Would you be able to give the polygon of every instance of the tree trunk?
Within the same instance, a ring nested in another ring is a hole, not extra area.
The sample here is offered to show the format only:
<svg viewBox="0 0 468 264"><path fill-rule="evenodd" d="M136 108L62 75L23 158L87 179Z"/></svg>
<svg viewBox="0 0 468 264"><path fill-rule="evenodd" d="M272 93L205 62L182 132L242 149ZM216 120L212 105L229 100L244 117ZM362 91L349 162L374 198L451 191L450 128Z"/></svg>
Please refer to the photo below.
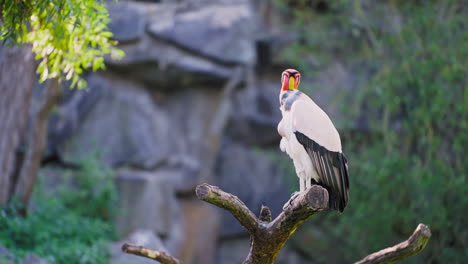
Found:
<svg viewBox="0 0 468 264"><path fill-rule="evenodd" d="M17 197L22 204L27 205L32 193L36 177L39 169L42 156L46 143L48 116L52 108L58 100L61 91L57 79L50 80L46 86L40 89L36 96L32 96L36 80L36 65L33 54L28 46L21 48L15 47L5 47L0 50L0 206L9 202L13 197Z"/></svg>
<svg viewBox="0 0 468 264"><path fill-rule="evenodd" d="M15 177L15 184L14 195L18 197L22 204L27 204L31 196L35 182L36 177L38 173L42 159L42 155L46 146L48 118L53 107L57 102L61 94L61 89L59 85L58 79L53 79L48 82L46 87L40 88L41 95L36 98L34 95L28 128L24 140L25 150L20 168L18 169L18 173Z"/></svg>
<svg viewBox="0 0 468 264"><path fill-rule="evenodd" d="M26 133L27 123L29 116L29 112L33 87L35 82L35 73L36 67L33 54L29 46L21 47L12 46L10 47L0 47L0 205L6 204L9 200L15 189L14 182L15 175L19 169L19 159L17 151Z"/></svg>

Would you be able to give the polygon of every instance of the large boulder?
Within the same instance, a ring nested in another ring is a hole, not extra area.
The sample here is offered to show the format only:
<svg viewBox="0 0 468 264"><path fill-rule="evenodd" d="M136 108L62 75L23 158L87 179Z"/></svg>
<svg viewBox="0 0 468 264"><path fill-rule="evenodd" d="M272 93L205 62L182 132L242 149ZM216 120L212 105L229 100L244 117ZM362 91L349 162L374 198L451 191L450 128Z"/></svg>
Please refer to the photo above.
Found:
<svg viewBox="0 0 468 264"><path fill-rule="evenodd" d="M125 56L119 60L108 59L106 62L109 70L127 78L139 80L154 90L160 90L169 91L178 90L195 85L202 85L208 87L221 87L224 82L234 73L233 67L228 66L217 63L185 50L175 47L171 44L156 40L146 35L143 39L133 45L126 45L118 46L125 52Z"/></svg>
<svg viewBox="0 0 468 264"><path fill-rule="evenodd" d="M114 34L112 38L116 40L120 43L125 43L137 41L145 34L145 14L143 8L138 8L128 3L123 2L119 4L115 2L113 2L108 5L108 11L112 21L108 24L110 31Z"/></svg>
<svg viewBox="0 0 468 264"><path fill-rule="evenodd" d="M52 134L61 134L62 141L57 147L58 154L62 160L68 163L75 163L85 157L91 152L98 151L103 162L111 167L128 166L148 169L155 167L166 159L170 147L167 140L169 129L166 112L154 103L150 94L139 84L108 75L94 74L88 79L89 90L96 95L91 104L87 97L81 95L89 92L85 90L75 92L76 97L71 99L61 107L61 119L57 120Z"/></svg>
<svg viewBox="0 0 468 264"><path fill-rule="evenodd" d="M127 2L115 3L111 5L110 14L112 21L110 28L114 34L116 39L122 41L119 47L127 54L120 60L106 58L108 69L131 78L140 80L157 89L173 90L192 85L199 85L219 87L234 73L234 65L238 64L247 65L254 65L256 60L253 15L248 1L236 1L231 3L227 1L207 1L200 3L191 1L190 3L179 2L143 3ZM142 32L145 27L146 31Z"/></svg>
<svg viewBox="0 0 468 264"><path fill-rule="evenodd" d="M181 245L181 249L178 255L182 263L199 263L208 264L225 263L216 261L215 257L217 252L218 238L221 226L220 225L220 209L196 199L181 199L183 219L184 223L184 239Z"/></svg>
<svg viewBox="0 0 468 264"><path fill-rule="evenodd" d="M158 10L162 13L154 17L148 26L148 32L156 38L165 40L179 46L223 63L242 64L254 64L256 59L255 44L253 40L254 20L253 13L251 9L249 1L218 1L217 3L213 3L194 8L177 9L172 13L162 10Z"/></svg>
<svg viewBox="0 0 468 264"><path fill-rule="evenodd" d="M182 175L181 181L179 181L176 187L178 191L192 194L196 185L202 182L208 182L212 181L212 173L211 168L216 158L218 150L218 145L221 140L221 134L214 132L214 123L219 121L219 108L223 101L222 90L208 89L202 90L195 88L191 88L169 94L161 98L161 106L166 109L170 116L170 135L167 139L171 147L171 156L170 158L173 164L165 167L176 168Z"/></svg>
<svg viewBox="0 0 468 264"><path fill-rule="evenodd" d="M232 115L227 130L228 135L235 140L247 145L264 146L279 145L280 137L277 131L277 126L282 117L279 108L279 90L278 86L279 81L273 82L266 80L257 81L256 86L237 91L233 98L233 109L235 109L235 114Z"/></svg>
<svg viewBox="0 0 468 264"><path fill-rule="evenodd" d="M119 206L120 212L116 219L118 232L121 236L125 236L140 228L151 230L156 234L165 237L171 236L170 232L175 229L181 229L180 221L176 221L181 218L180 206L176 200L173 181L172 181L170 172L167 173L163 171L151 172L138 171L126 169L122 169L117 172L117 184L119 195Z"/></svg>

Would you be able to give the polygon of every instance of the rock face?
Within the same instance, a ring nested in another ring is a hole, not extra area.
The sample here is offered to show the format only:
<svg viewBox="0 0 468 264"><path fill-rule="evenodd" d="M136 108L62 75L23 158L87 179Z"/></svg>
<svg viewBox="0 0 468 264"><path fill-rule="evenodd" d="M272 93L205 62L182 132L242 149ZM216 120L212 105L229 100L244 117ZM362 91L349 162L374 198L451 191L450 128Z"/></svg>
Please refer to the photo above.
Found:
<svg viewBox="0 0 468 264"><path fill-rule="evenodd" d="M196 263L213 264L220 263L215 260L215 255L218 249L218 240L220 228L220 218L218 208L215 208L211 205L192 199L183 199L181 202L184 222L185 236L179 252L179 257L182 263Z"/></svg>
<svg viewBox="0 0 468 264"><path fill-rule="evenodd" d="M248 145L261 146L273 146L278 145L280 138L277 132L277 126L281 118L281 113L278 106L279 102L278 96L279 92L278 82L271 82L267 80L264 81L260 80L255 84L254 89L247 89L237 92L233 99L233 107L236 113L232 115L227 132L230 138Z"/></svg>
<svg viewBox="0 0 468 264"><path fill-rule="evenodd" d="M124 241L159 249L165 249L187 263L240 263L248 253L249 241L244 230L230 214L194 199L194 187L201 182L215 184L241 198L253 212L258 213L262 204L269 206L275 217L281 210L282 206L289 198L288 183L297 179L285 179L278 156L287 157L278 153L279 138L276 127L281 117L278 107L279 75L284 66L262 68L263 64L277 61L270 50L281 44L273 43L276 38L264 38L268 33L265 28L268 6L267 2L240 0L185 0L181 1L124 1L108 3L112 22L109 26L126 55L122 60L105 59L108 71L88 74L88 89L80 91L66 91L64 101L50 120L48 156L55 157L59 165L72 166L94 151L100 151L101 161L116 172L121 212L116 221L119 234L127 239L111 246L113 252L112 263L154 263L149 260L121 253L120 247ZM281 254L278 263L306 263L292 247ZM240 84L235 86L231 94L224 87L240 67L243 73ZM352 78L344 69L331 86L337 88ZM319 79L319 83L330 86L330 79ZM329 76L342 67L330 68ZM230 107L228 115L219 114ZM331 93L321 93L329 100Z"/></svg>
<svg viewBox="0 0 468 264"><path fill-rule="evenodd" d="M69 103L63 106L64 110L64 118L58 126L70 126L75 128L65 141L57 147L59 154L65 162L72 163L80 160L94 150L100 150L103 163L112 167L123 166L123 165L141 168L153 168L167 156L169 150L166 141L169 131L167 116L164 110L158 107L141 85L114 77L110 78L106 75L93 75L88 79L89 89L98 94L94 104L86 109L75 109L82 107L88 98L79 96L71 99ZM69 118L76 112L83 113L77 118Z"/></svg>
<svg viewBox="0 0 468 264"><path fill-rule="evenodd" d="M219 86L233 74L233 66L238 64L245 65L254 65L256 60L254 32L254 16L248 1L223 2L215 1L188 1L184 3L165 2L155 4L147 3L143 4L130 1L111 5L111 12L116 18L110 28L114 30L115 38L125 43L121 47L127 55L120 61L108 59L107 63L110 69L141 81L153 87L172 90L195 85L210 86L214 87ZM127 26L120 26L128 22ZM142 33L143 27L147 30Z"/></svg>
<svg viewBox="0 0 468 264"><path fill-rule="evenodd" d="M117 4L113 3L108 6L109 15L112 19L109 25L109 29L113 34L113 39L117 40L121 44L138 41L139 39L143 37L145 29L145 17L144 13L142 9L132 7L129 3L125 3Z"/></svg>
<svg viewBox="0 0 468 264"><path fill-rule="evenodd" d="M170 231L177 222L173 219L180 219L181 214L180 207L175 199L175 192L170 173L160 172L153 173L149 172L135 171L124 169L117 172L117 185L120 196L119 197L120 203L118 208L122 211L117 217L117 227L119 235L123 237L138 229L147 229L162 237L171 237Z"/></svg>
<svg viewBox="0 0 468 264"><path fill-rule="evenodd" d="M258 214L262 204L268 206L272 212L273 217L279 214L285 201L289 200L289 195L284 181L278 167L274 165L274 156L267 154L266 151L258 150L256 151L234 142L227 139L223 143L222 149L219 156L217 173L220 177L219 185L224 191L229 192L239 197L254 213ZM223 210L223 226L229 226L229 228L223 228L221 231L222 236L233 237L241 235L246 235L245 229L240 225L234 217Z"/></svg>
<svg viewBox="0 0 468 264"><path fill-rule="evenodd" d="M247 255L249 252L250 242L248 237L242 237L240 238L234 238L220 241L220 246L217 253L217 257L218 263L229 264L236 264L241 263L245 260Z"/></svg>
<svg viewBox="0 0 468 264"><path fill-rule="evenodd" d="M222 63L235 64L254 64L256 59L255 49L252 37L254 24L251 7L247 1L232 1L234 2L215 3L197 8L176 9L173 13L169 12L164 12L162 16L156 16L153 22L149 24L148 30L150 34L156 38L168 41L182 48L199 53L201 55Z"/></svg>

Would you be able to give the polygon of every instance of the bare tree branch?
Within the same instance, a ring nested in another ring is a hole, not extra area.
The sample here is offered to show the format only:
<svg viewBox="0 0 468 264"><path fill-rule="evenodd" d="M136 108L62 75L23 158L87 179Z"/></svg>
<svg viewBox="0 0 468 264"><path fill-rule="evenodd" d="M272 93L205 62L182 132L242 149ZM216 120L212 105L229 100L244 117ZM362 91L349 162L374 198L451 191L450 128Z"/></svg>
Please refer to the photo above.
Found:
<svg viewBox="0 0 468 264"><path fill-rule="evenodd" d="M295 197L288 201L288 205L283 211L271 224L270 227L278 232L282 233L291 229L295 229L306 220L315 214L319 212L328 207L328 202L329 198L327 190L322 187L318 185L313 185L312 187L300 193Z"/></svg>
<svg viewBox="0 0 468 264"><path fill-rule="evenodd" d="M158 261L163 264L180 264L180 261L164 252L147 248L140 246L131 245L126 243L122 246L122 251L126 253L132 254L144 257Z"/></svg>
<svg viewBox="0 0 468 264"><path fill-rule="evenodd" d="M423 224L419 224L411 236L407 240L400 243L394 246L383 249L377 252L371 254L359 261L353 264L362 264L395 263L403 260L409 257L417 254L424 249L428 242L431 236L430 230L427 226Z"/></svg>
<svg viewBox="0 0 468 264"><path fill-rule="evenodd" d="M258 220L256 217L239 198L231 194L227 193L223 191L217 187L206 184L202 184L197 186L196 190L196 194L199 199L210 203L227 210L250 232L254 232L257 228L258 224Z"/></svg>
<svg viewBox="0 0 468 264"><path fill-rule="evenodd" d="M251 238L251 245L249 254L244 262L246 264L273 264L279 252L285 243L301 224L310 217L315 214L328 207L328 192L321 186L315 185L291 199L288 203L288 205L280 215L270 223L271 213L266 207L261 209L260 216L260 220L250 211L240 199L233 195L222 191L217 187L206 184L201 184L196 188L197 197L200 199L218 206L227 210L245 227L250 234Z"/></svg>
<svg viewBox="0 0 468 264"><path fill-rule="evenodd" d="M326 189L318 185L314 185L306 190L292 197L279 215L272 221L270 208L262 206L259 217L256 217L239 198L229 193L224 192L220 188L206 184L197 185L196 194L199 199L215 205L228 211L246 228L250 235L251 239L250 251L243 264L273 264L277 257L281 249L289 238L294 234L297 229L304 221L328 207L329 195ZM362 260L353 264L363 264L394 263L403 260L420 252L427 244L431 235L429 228L421 223L408 240L394 246L379 251L368 256ZM179 263L179 261L163 252L126 244L121 248L125 252L146 257L160 261L163 263Z"/></svg>

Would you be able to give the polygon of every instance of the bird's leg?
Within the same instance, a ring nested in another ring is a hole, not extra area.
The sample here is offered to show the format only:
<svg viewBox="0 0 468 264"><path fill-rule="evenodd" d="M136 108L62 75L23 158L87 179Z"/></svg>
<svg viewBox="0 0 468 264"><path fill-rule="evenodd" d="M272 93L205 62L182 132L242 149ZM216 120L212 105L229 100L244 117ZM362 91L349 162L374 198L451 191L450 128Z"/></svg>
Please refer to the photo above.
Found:
<svg viewBox="0 0 468 264"><path fill-rule="evenodd" d="M283 210L292 203L292 202L300 193L306 189L306 183L304 179L305 179L304 174L303 172L299 172L298 175L299 180L300 190L293 193L292 193L291 197L288 202L286 202L283 206Z"/></svg>
<svg viewBox="0 0 468 264"><path fill-rule="evenodd" d="M312 182L310 177L307 177L305 183L306 181L305 186L306 184L306 189L311 187L312 186Z"/></svg>
<svg viewBox="0 0 468 264"><path fill-rule="evenodd" d="M304 191L306 188L306 184L303 177L299 177L300 192Z"/></svg>

